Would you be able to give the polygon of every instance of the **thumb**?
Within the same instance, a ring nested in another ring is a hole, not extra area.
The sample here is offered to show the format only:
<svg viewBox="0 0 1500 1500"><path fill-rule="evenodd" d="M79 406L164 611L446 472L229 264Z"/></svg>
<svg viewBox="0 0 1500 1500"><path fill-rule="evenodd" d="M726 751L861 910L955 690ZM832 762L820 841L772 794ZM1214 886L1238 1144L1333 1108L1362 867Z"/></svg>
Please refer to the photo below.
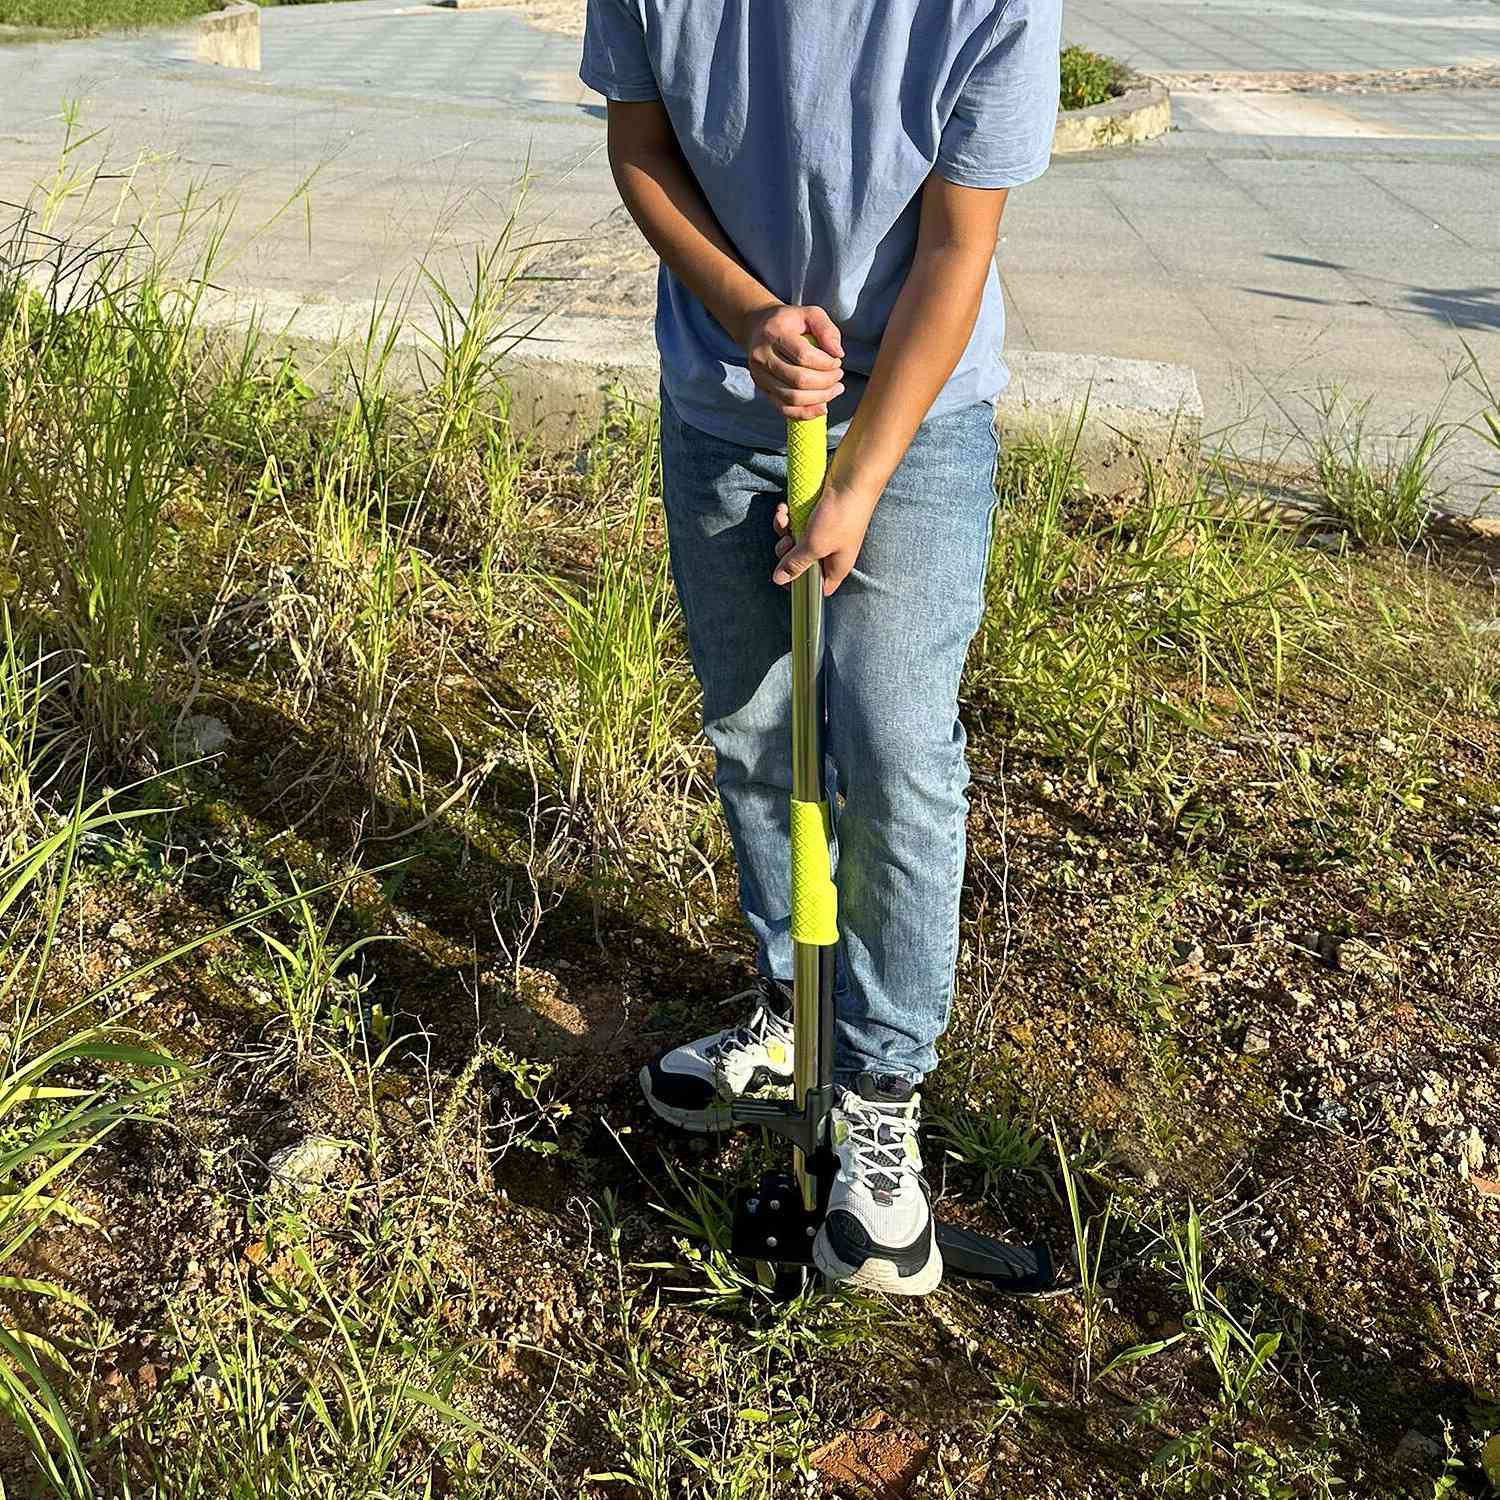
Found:
<svg viewBox="0 0 1500 1500"><path fill-rule="evenodd" d="M781 558L772 575L772 582L781 585L789 584L818 561L816 553L809 547L805 541L801 541Z"/></svg>
<svg viewBox="0 0 1500 1500"><path fill-rule="evenodd" d="M841 336L838 328L825 310L815 305L804 308L805 330L814 337L820 349L835 358L842 359L843 354Z"/></svg>

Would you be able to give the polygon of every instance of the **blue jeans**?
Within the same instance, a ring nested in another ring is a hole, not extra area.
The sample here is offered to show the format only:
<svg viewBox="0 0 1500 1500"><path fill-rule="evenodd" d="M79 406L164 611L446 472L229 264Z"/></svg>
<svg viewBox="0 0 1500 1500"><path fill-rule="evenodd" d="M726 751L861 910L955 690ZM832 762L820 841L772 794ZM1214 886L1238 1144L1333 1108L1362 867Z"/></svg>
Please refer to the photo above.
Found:
<svg viewBox="0 0 1500 1500"><path fill-rule="evenodd" d="M958 947L958 912L964 866L968 775L957 698L966 653L981 617L994 509L998 447L989 403L977 403L924 422L878 505L856 567L826 605L827 777L835 820L840 929L835 1072L843 1080L865 1071L919 1080L936 1066L935 1046L950 1014ZM769 978L789 978L790 613L788 592L773 583L773 512L784 494L786 455L736 446L685 424L663 394L661 444L671 563L703 700L703 726L716 752L716 780L736 853L743 910L757 941L759 970Z"/></svg>

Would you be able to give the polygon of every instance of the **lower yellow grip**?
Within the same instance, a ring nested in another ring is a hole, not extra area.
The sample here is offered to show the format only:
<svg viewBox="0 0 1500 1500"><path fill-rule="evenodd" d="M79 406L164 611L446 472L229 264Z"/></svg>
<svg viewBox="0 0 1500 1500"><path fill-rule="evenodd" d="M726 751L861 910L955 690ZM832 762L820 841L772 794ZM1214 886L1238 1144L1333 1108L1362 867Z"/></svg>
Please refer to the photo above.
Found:
<svg viewBox="0 0 1500 1500"><path fill-rule="evenodd" d="M827 469L827 418L821 416L809 419L789 421L787 425L787 489L789 518L792 533L800 539L803 528L821 493Z"/></svg>
<svg viewBox="0 0 1500 1500"><path fill-rule="evenodd" d="M831 857L831 819L828 802L802 802L794 798L790 802L791 868L791 935L794 942L824 947L832 945L838 941L837 890L832 878Z"/></svg>

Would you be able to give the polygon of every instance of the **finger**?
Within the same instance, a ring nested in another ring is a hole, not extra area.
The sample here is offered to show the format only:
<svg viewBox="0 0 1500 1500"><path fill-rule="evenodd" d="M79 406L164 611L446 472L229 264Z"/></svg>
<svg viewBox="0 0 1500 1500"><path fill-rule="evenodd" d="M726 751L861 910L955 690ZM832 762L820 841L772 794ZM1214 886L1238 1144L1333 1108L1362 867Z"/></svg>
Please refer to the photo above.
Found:
<svg viewBox="0 0 1500 1500"><path fill-rule="evenodd" d="M836 362L831 369L817 369L801 366L784 360L773 349L766 353L764 367L767 377L782 385L804 391L821 391L841 382L843 369Z"/></svg>
<svg viewBox="0 0 1500 1500"><path fill-rule="evenodd" d="M841 336L837 326L823 308L814 305L803 308L808 333L812 335L821 349L839 360L844 356Z"/></svg>
<svg viewBox="0 0 1500 1500"><path fill-rule="evenodd" d="M822 370L836 370L840 362L840 355L828 351L799 334L786 334L773 337L771 347L775 354L789 365Z"/></svg>
<svg viewBox="0 0 1500 1500"><path fill-rule="evenodd" d="M823 561L823 592L825 597L830 596L839 588L852 570L853 558L842 552L826 556Z"/></svg>
<svg viewBox="0 0 1500 1500"><path fill-rule="evenodd" d="M820 412L826 412L828 406L842 391L842 387L836 387L831 391L824 393L783 392L773 398L773 402L787 417L793 417L802 411L810 409Z"/></svg>
<svg viewBox="0 0 1500 1500"><path fill-rule="evenodd" d="M782 385L775 382L768 382L760 387L775 403L782 406L804 406L827 405L845 390L843 383L836 383L830 387L807 390Z"/></svg>
<svg viewBox="0 0 1500 1500"><path fill-rule="evenodd" d="M802 393L778 393L756 383L779 414L786 420L805 420L826 414L828 410L827 402L822 400L811 400Z"/></svg>
<svg viewBox="0 0 1500 1500"><path fill-rule="evenodd" d="M751 365L753 383L778 407L793 406L813 406L827 403L843 392L845 388L842 382L837 380L828 385L808 389L787 383L772 376L762 366Z"/></svg>
<svg viewBox="0 0 1500 1500"><path fill-rule="evenodd" d="M788 585L817 562L816 557L804 543L798 543L782 557L773 572L772 581L781 585Z"/></svg>
<svg viewBox="0 0 1500 1500"><path fill-rule="evenodd" d="M775 552L778 558L783 557L796 546L796 539L789 535L781 537L776 543Z"/></svg>
<svg viewBox="0 0 1500 1500"><path fill-rule="evenodd" d="M789 511L786 503L782 502L776 506L772 522L773 530L780 538L789 535L790 527Z"/></svg>

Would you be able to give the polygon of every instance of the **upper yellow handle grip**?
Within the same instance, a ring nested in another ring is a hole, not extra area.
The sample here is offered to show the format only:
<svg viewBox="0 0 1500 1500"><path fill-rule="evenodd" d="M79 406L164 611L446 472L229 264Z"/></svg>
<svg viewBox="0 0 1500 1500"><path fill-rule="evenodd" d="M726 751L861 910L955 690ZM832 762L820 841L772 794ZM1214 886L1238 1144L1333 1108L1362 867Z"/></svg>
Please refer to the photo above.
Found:
<svg viewBox="0 0 1500 1500"><path fill-rule="evenodd" d="M787 424L787 448L788 460L787 491L790 526L794 535L800 539L805 524L818 499L826 476L827 460L827 416L801 420L789 420ZM816 346L816 340L807 334L808 341Z"/></svg>

